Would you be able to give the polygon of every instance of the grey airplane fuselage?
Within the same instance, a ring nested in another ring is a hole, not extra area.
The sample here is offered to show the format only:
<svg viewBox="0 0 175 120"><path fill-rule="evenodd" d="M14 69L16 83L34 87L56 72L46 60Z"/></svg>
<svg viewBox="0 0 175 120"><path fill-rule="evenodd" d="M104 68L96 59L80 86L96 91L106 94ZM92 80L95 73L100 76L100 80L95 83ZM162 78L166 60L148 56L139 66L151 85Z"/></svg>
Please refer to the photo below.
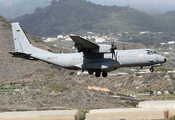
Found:
<svg viewBox="0 0 175 120"><path fill-rule="evenodd" d="M64 54L50 54L43 56L44 55L34 54L30 56L37 59L38 58L44 61L69 69L76 70L80 69L84 70L93 69L101 69L101 71L106 71L108 72L121 67L125 67L144 66L149 66L157 64L164 63L165 61L164 57L156 53L152 50L148 49L137 49L133 50L115 50L116 56L116 57L112 59L112 57L111 53L100 53L102 54L96 53L91 53L87 52ZM150 52L150 54L147 53Z"/></svg>

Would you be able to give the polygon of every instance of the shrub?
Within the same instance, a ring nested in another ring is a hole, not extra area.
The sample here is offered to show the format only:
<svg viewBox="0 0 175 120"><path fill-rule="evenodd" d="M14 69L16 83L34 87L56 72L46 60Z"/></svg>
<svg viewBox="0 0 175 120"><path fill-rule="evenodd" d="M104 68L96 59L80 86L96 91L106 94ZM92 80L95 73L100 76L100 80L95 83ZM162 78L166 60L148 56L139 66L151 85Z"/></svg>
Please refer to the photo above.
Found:
<svg viewBox="0 0 175 120"><path fill-rule="evenodd" d="M67 86L69 82L60 82L62 83L55 84L50 86L50 89L55 92L63 92L69 90L69 88Z"/></svg>
<svg viewBox="0 0 175 120"><path fill-rule="evenodd" d="M157 68L157 71L167 72L168 70L168 69L160 67L161 68Z"/></svg>
<svg viewBox="0 0 175 120"><path fill-rule="evenodd" d="M174 92L174 90L172 89L170 89L168 90L169 94L173 94Z"/></svg>
<svg viewBox="0 0 175 120"><path fill-rule="evenodd" d="M151 95L155 92L150 89L144 89L144 92L149 92L150 94Z"/></svg>
<svg viewBox="0 0 175 120"><path fill-rule="evenodd" d="M72 72L69 73L69 75L74 75L76 73L72 71Z"/></svg>
<svg viewBox="0 0 175 120"><path fill-rule="evenodd" d="M50 52L52 52L52 50L50 49L47 50Z"/></svg>
<svg viewBox="0 0 175 120"><path fill-rule="evenodd" d="M42 69L38 68L37 67L36 72L42 72Z"/></svg>

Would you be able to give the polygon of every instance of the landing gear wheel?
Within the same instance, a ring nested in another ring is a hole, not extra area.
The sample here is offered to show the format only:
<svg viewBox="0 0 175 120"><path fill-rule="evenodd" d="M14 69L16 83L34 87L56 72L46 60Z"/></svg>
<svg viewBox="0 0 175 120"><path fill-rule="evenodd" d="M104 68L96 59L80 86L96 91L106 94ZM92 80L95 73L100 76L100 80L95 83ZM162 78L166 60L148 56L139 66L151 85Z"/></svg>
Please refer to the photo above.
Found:
<svg viewBox="0 0 175 120"><path fill-rule="evenodd" d="M100 70L96 70L95 75L96 77L100 77L101 73L101 71Z"/></svg>
<svg viewBox="0 0 175 120"><path fill-rule="evenodd" d="M94 72L94 70L89 70L88 72L91 76Z"/></svg>
<svg viewBox="0 0 175 120"><path fill-rule="evenodd" d="M154 68L150 68L150 72L154 72Z"/></svg>
<svg viewBox="0 0 175 120"><path fill-rule="evenodd" d="M103 72L102 75L103 77L107 77L108 75L108 73L107 72Z"/></svg>

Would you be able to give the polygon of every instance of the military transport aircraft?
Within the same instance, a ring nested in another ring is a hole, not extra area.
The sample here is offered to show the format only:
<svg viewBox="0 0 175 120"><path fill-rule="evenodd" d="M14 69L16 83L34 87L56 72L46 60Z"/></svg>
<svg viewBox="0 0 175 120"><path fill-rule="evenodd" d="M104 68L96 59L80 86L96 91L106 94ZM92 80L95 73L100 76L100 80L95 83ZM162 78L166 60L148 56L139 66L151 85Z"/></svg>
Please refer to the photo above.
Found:
<svg viewBox="0 0 175 120"><path fill-rule="evenodd" d="M153 50L149 49L145 49L123 50L117 50L116 45L115 47L114 42L111 42L111 45L98 45L93 43L78 36L70 36L75 43L75 47L78 49L78 53L61 54L57 54L53 53L37 48L33 46L32 45L19 24L20 23L12 23L13 41L14 39L15 51L13 52L8 52L14 56L12 57L19 57L31 60L39 60L56 65L61 66L61 67L73 70L82 70L82 71L86 70L91 76L94 72L96 77L100 77L101 73L103 77L107 77L108 73L108 72L118 69L116 68L127 67L131 67L140 66L141 68L144 66L150 66L150 71L152 72L154 71L153 67L158 66L165 62L166 62L166 58L158 54Z"/></svg>

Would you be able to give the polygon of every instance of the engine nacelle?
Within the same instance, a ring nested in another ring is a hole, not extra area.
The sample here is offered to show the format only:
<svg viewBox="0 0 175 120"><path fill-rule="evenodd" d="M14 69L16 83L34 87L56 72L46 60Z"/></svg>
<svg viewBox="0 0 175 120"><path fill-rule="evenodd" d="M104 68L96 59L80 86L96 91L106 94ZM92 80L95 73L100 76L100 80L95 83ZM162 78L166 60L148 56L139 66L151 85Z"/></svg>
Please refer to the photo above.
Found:
<svg viewBox="0 0 175 120"><path fill-rule="evenodd" d="M92 52L97 53L111 53L110 48L111 50L111 45L102 44L98 46L100 47L98 48L89 50Z"/></svg>

